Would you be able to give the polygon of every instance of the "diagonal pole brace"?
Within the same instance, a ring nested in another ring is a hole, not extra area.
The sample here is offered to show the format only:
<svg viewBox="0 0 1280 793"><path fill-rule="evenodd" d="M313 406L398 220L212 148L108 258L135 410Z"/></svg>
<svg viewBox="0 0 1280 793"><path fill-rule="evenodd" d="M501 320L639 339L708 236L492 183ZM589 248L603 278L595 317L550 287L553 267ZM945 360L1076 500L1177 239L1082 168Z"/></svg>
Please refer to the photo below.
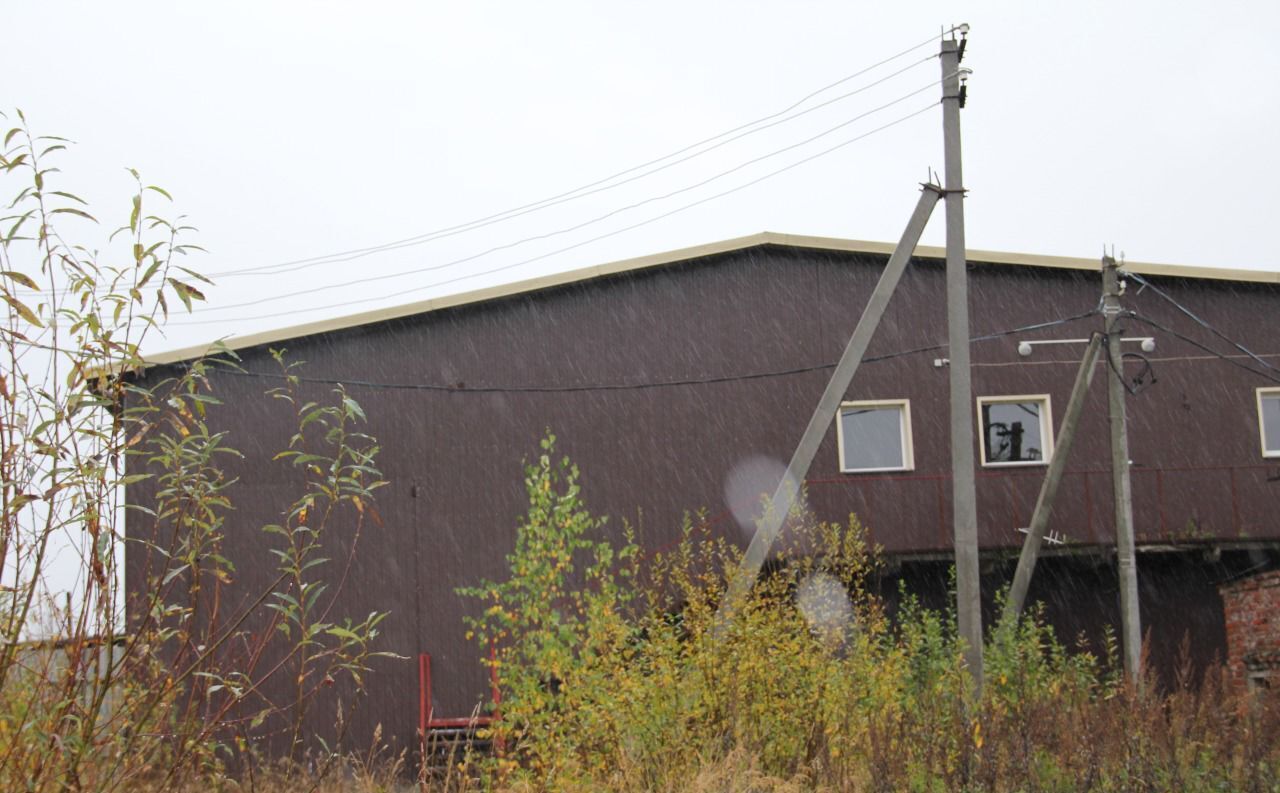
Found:
<svg viewBox="0 0 1280 793"><path fill-rule="evenodd" d="M935 184L924 184L918 203L865 308L816 408L766 511L730 583L728 592L716 616L716 631L728 623L753 585L796 500L818 448L833 422L840 403L845 395L934 208L944 192Z"/></svg>

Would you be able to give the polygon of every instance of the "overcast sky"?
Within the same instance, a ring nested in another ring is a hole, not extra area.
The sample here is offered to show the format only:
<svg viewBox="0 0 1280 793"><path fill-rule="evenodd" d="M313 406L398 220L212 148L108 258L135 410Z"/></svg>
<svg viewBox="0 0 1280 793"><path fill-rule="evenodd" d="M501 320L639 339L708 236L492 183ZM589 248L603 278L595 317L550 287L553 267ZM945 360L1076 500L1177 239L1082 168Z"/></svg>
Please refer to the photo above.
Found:
<svg viewBox="0 0 1280 793"><path fill-rule="evenodd" d="M969 247L1094 258L1109 243L1133 260L1280 271L1273 230L1279 141L1280 3L1071 2L1067 3L666 2L205 2L41 2L6 3L0 106L24 110L36 131L75 139L60 187L88 197L104 224L78 238L91 247L128 218L131 167L170 191L210 252L188 264L219 277L208 307L174 321L152 352L766 230L882 241L897 240L929 170L943 167L937 37L944 25L971 24L966 65L974 70L963 121ZM650 162L575 200L410 246L264 275L241 271L424 236L561 194ZM65 589L79 567L59 561L50 588ZM923 242L943 244L940 212ZM845 79L900 53L877 69Z"/></svg>
<svg viewBox="0 0 1280 793"><path fill-rule="evenodd" d="M1273 229L1277 168L1280 3L1071 2L1067 3L663 2L323 2L43 2L7 3L3 103L24 110L37 131L74 138L79 146L63 160L64 188L87 195L110 227L127 219L130 165L170 191L210 252L192 262L207 273L224 273L387 243L433 232L563 193L787 108L811 93L918 43L925 46L812 98L793 113L851 92L860 92L630 183L511 220L421 244L277 275L223 275L207 309L177 321L152 351L766 230L887 241L897 240L929 168L943 168L936 41L941 26L967 21L972 27L965 65L974 70L963 121L969 247L1091 257L1112 242L1132 260L1280 270ZM767 180L627 231L619 231L739 186L926 107L925 112ZM923 242L943 243L940 213ZM297 294L354 280L366 283Z"/></svg>

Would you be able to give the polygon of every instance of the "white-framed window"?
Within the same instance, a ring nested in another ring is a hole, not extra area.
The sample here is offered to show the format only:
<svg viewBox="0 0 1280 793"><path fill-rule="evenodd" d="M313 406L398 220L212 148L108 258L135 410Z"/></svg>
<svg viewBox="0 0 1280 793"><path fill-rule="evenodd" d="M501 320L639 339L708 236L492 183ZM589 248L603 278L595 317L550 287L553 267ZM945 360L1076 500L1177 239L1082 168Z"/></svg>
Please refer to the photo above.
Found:
<svg viewBox="0 0 1280 793"><path fill-rule="evenodd" d="M846 473L902 471L914 469L909 400L887 400L849 401L841 404L837 420L837 435L841 471Z"/></svg>
<svg viewBox="0 0 1280 793"><path fill-rule="evenodd" d="M1050 398L1048 394L979 397L977 401L982 466L1023 466L1047 464L1053 449L1052 426Z"/></svg>
<svg viewBox="0 0 1280 793"><path fill-rule="evenodd" d="M1280 387L1263 387L1257 389L1257 397L1259 428L1262 452L1262 457L1280 457Z"/></svg>

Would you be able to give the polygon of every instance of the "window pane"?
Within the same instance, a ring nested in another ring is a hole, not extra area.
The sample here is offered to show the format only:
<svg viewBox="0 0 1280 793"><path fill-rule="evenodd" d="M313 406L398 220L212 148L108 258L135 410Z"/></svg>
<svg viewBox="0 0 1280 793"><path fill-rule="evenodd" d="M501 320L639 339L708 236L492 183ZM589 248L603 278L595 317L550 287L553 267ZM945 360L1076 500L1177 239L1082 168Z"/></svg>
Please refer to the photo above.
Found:
<svg viewBox="0 0 1280 793"><path fill-rule="evenodd" d="M1029 402L987 403L982 406L983 430L985 439L986 463L1009 462L1040 461L1044 459L1041 421L1042 403L1038 401Z"/></svg>
<svg viewBox="0 0 1280 793"><path fill-rule="evenodd" d="M884 407L846 408L841 411L844 459L843 470L901 468L905 467L902 444L901 408L894 406Z"/></svg>
<svg viewBox="0 0 1280 793"><path fill-rule="evenodd" d="M1265 449L1269 452L1280 452L1280 394L1270 395L1263 394L1261 402L1264 440Z"/></svg>

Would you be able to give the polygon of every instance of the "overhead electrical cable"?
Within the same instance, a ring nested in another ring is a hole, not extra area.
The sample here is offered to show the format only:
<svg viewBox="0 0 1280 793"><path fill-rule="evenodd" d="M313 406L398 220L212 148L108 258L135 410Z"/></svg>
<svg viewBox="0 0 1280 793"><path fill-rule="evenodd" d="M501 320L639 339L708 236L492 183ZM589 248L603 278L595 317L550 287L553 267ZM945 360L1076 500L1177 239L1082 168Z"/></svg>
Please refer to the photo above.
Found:
<svg viewBox="0 0 1280 793"><path fill-rule="evenodd" d="M901 58L937 40L937 36L931 36L894 54L814 90L782 109L739 125L666 154L558 194L470 221L390 242L328 254L263 265L219 271L206 274L211 278L237 277L243 275L268 275L290 272L307 267L345 261L362 256L456 235L625 184L701 155L739 138L781 124L860 93L885 82L935 58L931 55L864 86L790 116L782 118L822 94ZM602 186L621 178L713 143L714 145L680 160L612 185ZM942 35L957 29L953 27Z"/></svg>
<svg viewBox="0 0 1280 793"><path fill-rule="evenodd" d="M1169 334L1219 359L1272 382L1280 383L1280 377L1270 372L1258 370L1230 356L1224 354L1190 337L1136 312L1129 311L1124 315L1156 329ZM1269 369L1277 368L1250 353L1250 358L1260 362Z"/></svg>
<svg viewBox="0 0 1280 793"><path fill-rule="evenodd" d="M229 368L217 370L223 373L237 376L279 380L294 376L300 382L308 383L395 390L434 391L456 393L565 393L589 391L620 391L735 382L788 376L831 369L837 366L835 362L786 369L661 381L555 386L460 386L441 384L376 382L378 381L312 377L270 372L252 372ZM972 338L969 343L987 341L1036 330L1067 324L1097 315L1094 309L1084 313L996 332ZM948 348L945 343L921 347L865 358L862 363L873 363Z"/></svg>
<svg viewBox="0 0 1280 793"><path fill-rule="evenodd" d="M274 269L248 270L224 273L213 273L210 277L272 276L329 264L345 262L381 253L420 245L464 233L604 192L626 185L697 158L735 141L793 120L879 85L934 58L931 56L872 83L799 112L726 138L708 147L615 182L580 192L566 194L495 217L457 226L412 238L302 262L289 266L276 265ZM846 122L817 136L818 138L852 122ZM934 86L936 82L919 90Z"/></svg>
<svg viewBox="0 0 1280 793"><path fill-rule="evenodd" d="M1265 361L1238 342L1228 336L1184 306L1171 296L1141 275L1133 272L1126 271L1125 275L1134 279L1145 287L1150 289L1181 312L1201 326L1266 368L1279 373L1280 369Z"/></svg>
<svg viewBox="0 0 1280 793"><path fill-rule="evenodd" d="M697 148L730 136L757 125L772 121L795 110L814 98L834 88L871 72L936 41L937 36L931 36L888 57L869 65L809 93L780 110L744 123L725 131L682 147L666 154L555 195L470 221L407 238L378 245L259 267L244 268L213 273L210 277L218 277L263 269L288 266L316 261L322 262L332 258L379 249L429 237L433 237L502 219L599 186L670 159L677 157ZM935 57L931 56L889 76L893 77ZM860 89L818 106L822 106L857 93L864 89ZM871 84L878 85L883 79Z"/></svg>
<svg viewBox="0 0 1280 793"><path fill-rule="evenodd" d="M602 222L614 216L706 186L750 166L807 145L869 116L905 101L936 86L941 81L935 81L884 104L855 116L808 138L738 164L694 183L654 196L613 209L601 215L565 227L494 246L480 252L440 263L407 270L366 277L294 291L283 295L272 295L252 300L200 308L196 313L205 313L259 305L277 300L355 286L448 268L472 261L491 254L530 243L562 236Z"/></svg>
<svg viewBox="0 0 1280 793"><path fill-rule="evenodd" d="M649 218L552 251L511 263L379 296L317 306L280 311L254 316L170 322L168 326L189 326L251 321L339 308L388 300L483 276L505 271L549 258L647 225L748 188L885 130L905 122L932 109L939 102L935 101L922 108L873 129L727 190L705 197ZM407 275L447 266L447 263L389 276Z"/></svg>

